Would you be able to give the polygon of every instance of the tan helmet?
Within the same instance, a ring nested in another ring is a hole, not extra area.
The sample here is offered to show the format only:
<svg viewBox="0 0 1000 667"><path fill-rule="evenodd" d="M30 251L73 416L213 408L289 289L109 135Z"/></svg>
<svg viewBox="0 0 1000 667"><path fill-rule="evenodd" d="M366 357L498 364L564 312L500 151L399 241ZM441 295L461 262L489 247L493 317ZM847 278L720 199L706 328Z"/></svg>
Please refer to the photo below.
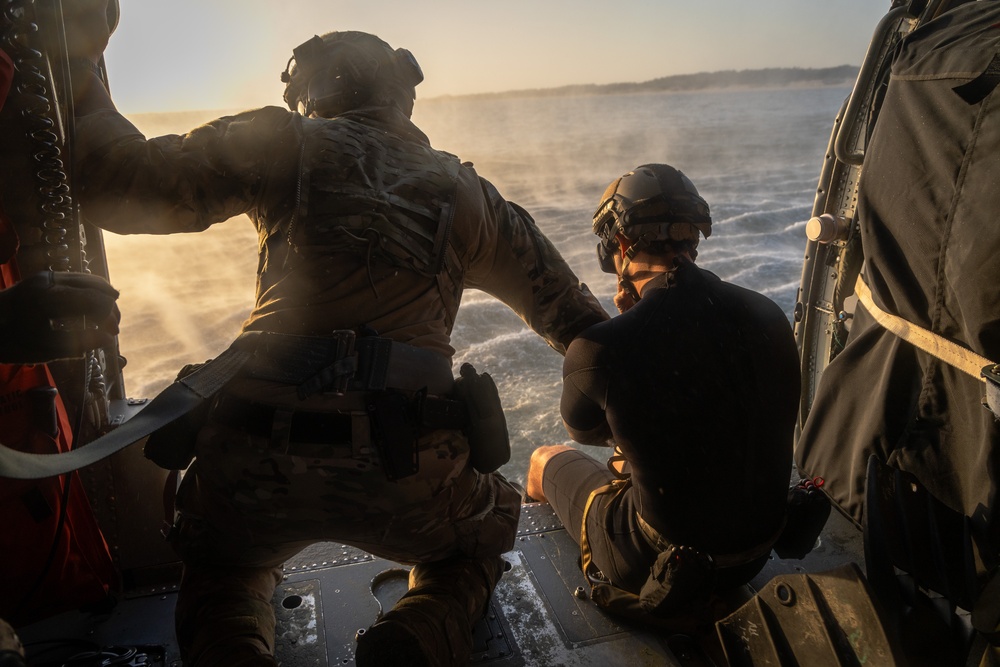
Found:
<svg viewBox="0 0 1000 667"><path fill-rule="evenodd" d="M710 237L712 221L708 204L699 194L693 183L682 172L666 164L646 164L638 167L612 182L607 188L593 217L593 231L599 236L598 255L602 270L609 273L616 273L613 259L618 243L617 238L619 234L630 241L630 248L626 251L629 260L638 251L657 241L691 241L696 245L701 235Z"/></svg>
<svg viewBox="0 0 1000 667"><path fill-rule="evenodd" d="M289 108L305 115L315 114L329 117L369 104L394 104L409 116L415 97L415 86L423 80L423 73L413 55L407 49L395 49L375 35L356 31L342 31L314 37L295 48L281 79L286 84L284 99Z"/></svg>

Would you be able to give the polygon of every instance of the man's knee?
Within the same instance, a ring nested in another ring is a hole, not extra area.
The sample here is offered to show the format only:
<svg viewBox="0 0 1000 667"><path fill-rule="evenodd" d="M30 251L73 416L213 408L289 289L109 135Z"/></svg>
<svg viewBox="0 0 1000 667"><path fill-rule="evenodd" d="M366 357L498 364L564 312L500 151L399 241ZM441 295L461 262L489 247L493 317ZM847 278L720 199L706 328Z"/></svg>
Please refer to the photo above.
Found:
<svg viewBox="0 0 1000 667"><path fill-rule="evenodd" d="M539 465L543 467L548 460L561 452L574 450L574 448L568 445L560 444L555 445L546 445L538 447L532 452L531 459L531 465Z"/></svg>
<svg viewBox="0 0 1000 667"><path fill-rule="evenodd" d="M574 451L573 447L561 444L544 446L535 449L531 454L527 476L526 493L533 499L541 501L546 500L543 487L544 470L549 461L557 455L566 451Z"/></svg>

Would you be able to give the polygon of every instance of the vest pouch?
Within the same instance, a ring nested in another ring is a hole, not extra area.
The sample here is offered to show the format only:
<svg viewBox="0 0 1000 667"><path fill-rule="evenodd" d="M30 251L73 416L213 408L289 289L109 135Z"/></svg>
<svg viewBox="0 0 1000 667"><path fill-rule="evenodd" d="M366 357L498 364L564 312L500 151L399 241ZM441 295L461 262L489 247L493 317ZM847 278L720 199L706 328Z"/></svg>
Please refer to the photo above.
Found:
<svg viewBox="0 0 1000 667"><path fill-rule="evenodd" d="M201 405L155 431L148 436L143 450L146 457L160 467L169 470L185 470L193 459L195 454L197 435L208 419L213 400L205 399ZM183 379L210 362L185 365L179 372L175 381Z"/></svg>
<svg viewBox="0 0 1000 667"><path fill-rule="evenodd" d="M469 441L471 465L480 473L491 473L510 460L511 450L506 422L497 388L491 376L487 373L479 374L471 364L464 363L455 384L455 395L466 407L467 421L464 431Z"/></svg>
<svg viewBox="0 0 1000 667"><path fill-rule="evenodd" d="M804 479L789 489L787 500L786 523L772 548L781 559L803 559L812 551L831 513L832 505L829 499L811 479Z"/></svg>

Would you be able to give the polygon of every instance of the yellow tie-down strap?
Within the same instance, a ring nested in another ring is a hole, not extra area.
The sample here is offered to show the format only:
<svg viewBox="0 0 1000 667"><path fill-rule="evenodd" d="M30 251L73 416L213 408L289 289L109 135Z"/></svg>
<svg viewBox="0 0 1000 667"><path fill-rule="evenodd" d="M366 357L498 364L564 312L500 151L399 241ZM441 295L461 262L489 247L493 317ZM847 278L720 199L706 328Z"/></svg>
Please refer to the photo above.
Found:
<svg viewBox="0 0 1000 667"><path fill-rule="evenodd" d="M996 366L994 362L911 322L883 310L874 303L870 289L859 274L855 287L855 292L859 301L869 312L878 324L909 343L984 383L988 382L983 374L984 368Z"/></svg>

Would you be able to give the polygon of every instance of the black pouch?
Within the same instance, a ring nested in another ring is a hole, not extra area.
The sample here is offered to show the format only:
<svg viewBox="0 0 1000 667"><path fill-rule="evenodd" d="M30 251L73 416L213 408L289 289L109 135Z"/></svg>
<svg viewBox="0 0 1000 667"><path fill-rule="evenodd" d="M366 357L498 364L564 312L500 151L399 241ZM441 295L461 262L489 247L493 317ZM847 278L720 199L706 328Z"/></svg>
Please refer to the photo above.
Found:
<svg viewBox="0 0 1000 667"><path fill-rule="evenodd" d="M647 612L654 615L666 615L706 603L715 578L715 568L710 558L695 549L683 546L674 546L660 553L652 566L649 578L643 586L639 595L641 607Z"/></svg>
<svg viewBox="0 0 1000 667"><path fill-rule="evenodd" d="M663 626L678 631L689 623L695 626L704 621L702 617L708 610L710 595L715 579L715 566L709 557L691 548L674 546L660 553L650 568L650 575L638 594L618 588L601 575L595 577L593 573L586 573L592 587L592 598L597 605L614 614L650 624Z"/></svg>
<svg viewBox="0 0 1000 667"><path fill-rule="evenodd" d="M788 493L786 522L781 534L773 546L773 549L781 559L803 559L812 551L830 515L832 506L829 499L812 480L802 479L799 483L789 489Z"/></svg>
<svg viewBox="0 0 1000 667"><path fill-rule="evenodd" d="M455 383L455 397L465 404L467 413L467 422L464 429L470 445L470 459L474 468L481 473L491 473L510 460L511 450L506 422L497 388L491 376L487 373L479 374L471 364L465 363L460 370L460 376Z"/></svg>
<svg viewBox="0 0 1000 667"><path fill-rule="evenodd" d="M160 467L169 470L185 470L194 458L197 435L207 420L213 400L205 399L202 404L178 418L153 432L148 438L144 446L144 455ZM185 365L179 372L175 381L185 378L208 363L208 361L202 363Z"/></svg>

